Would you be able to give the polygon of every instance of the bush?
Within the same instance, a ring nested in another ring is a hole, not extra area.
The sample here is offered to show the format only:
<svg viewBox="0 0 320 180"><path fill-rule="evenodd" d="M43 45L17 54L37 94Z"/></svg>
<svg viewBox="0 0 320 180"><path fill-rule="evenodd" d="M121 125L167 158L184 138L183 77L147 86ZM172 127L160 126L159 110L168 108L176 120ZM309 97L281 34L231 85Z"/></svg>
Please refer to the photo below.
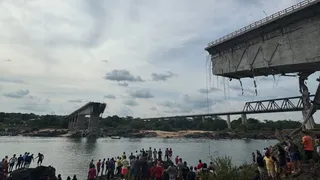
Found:
<svg viewBox="0 0 320 180"><path fill-rule="evenodd" d="M247 180L252 178L255 172L256 168L255 166L246 164L243 165L238 167L232 163L232 158L227 156L223 156L225 157L218 157L212 160L214 163L215 171L215 175L211 174L212 173L203 174L201 175L201 179L205 179L224 180Z"/></svg>

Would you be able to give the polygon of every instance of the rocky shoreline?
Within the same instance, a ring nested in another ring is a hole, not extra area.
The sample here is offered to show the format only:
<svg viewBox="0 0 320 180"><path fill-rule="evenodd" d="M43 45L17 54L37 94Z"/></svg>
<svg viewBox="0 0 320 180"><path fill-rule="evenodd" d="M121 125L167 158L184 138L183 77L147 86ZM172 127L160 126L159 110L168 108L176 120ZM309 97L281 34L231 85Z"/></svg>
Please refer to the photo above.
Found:
<svg viewBox="0 0 320 180"><path fill-rule="evenodd" d="M142 131L136 130L101 130L101 132L96 136L101 137L109 137L116 136L126 138L157 138L155 137L162 138L195 138L218 139L276 139L275 133L270 131L266 131L238 132L232 132L198 131L191 131L187 130L181 131L166 131L146 130ZM7 132L0 132L0 136L18 136L39 137L83 137L83 135L80 131L76 132L69 132L65 129L43 129L41 130L32 130L17 132L19 131Z"/></svg>

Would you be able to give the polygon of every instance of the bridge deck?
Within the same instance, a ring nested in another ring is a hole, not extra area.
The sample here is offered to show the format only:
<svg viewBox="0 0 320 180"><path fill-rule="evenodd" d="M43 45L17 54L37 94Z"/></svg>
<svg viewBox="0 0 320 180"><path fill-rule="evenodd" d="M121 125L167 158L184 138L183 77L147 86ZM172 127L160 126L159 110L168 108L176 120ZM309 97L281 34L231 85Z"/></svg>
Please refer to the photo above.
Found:
<svg viewBox="0 0 320 180"><path fill-rule="evenodd" d="M251 24L241 29L223 37L209 44L206 49L211 56L212 67L212 71L214 75L225 77L238 79L242 78L260 76L301 72L307 71L312 72L320 70L320 46L319 42L320 36L320 0L306 0L283 10L278 12L261 20Z"/></svg>
<svg viewBox="0 0 320 180"><path fill-rule="evenodd" d="M246 102L242 111L226 112L213 113L203 114L183 115L179 116L161 117L147 118L143 118L147 120L160 119L190 118L197 117L209 117L229 115L253 114L272 113L287 112L291 112L300 111L304 110L302 102L301 96L293 96L295 97L290 97L273 99L257 101ZM310 95L311 98L315 95ZM299 100L295 102L293 100Z"/></svg>
<svg viewBox="0 0 320 180"><path fill-rule="evenodd" d="M244 34L252 31L262 26L267 25L281 18L283 18L292 14L296 12L304 9L315 4L316 3L320 1L318 0L306 0L299 3L289 7L283 10L266 17L242 28L238 30L224 36L209 43L208 44L207 48L204 49L208 50L212 49L211 48L229 40L235 38Z"/></svg>
<svg viewBox="0 0 320 180"><path fill-rule="evenodd" d="M97 105L97 104L105 106L100 108L103 108L100 110L95 110L98 111L103 111L101 112L102 114L104 110L106 106L106 105L105 103L93 102L89 102L87 103L78 109L73 112L67 116L66 115L66 119L76 114L77 114L82 111L88 108L88 107Z"/></svg>

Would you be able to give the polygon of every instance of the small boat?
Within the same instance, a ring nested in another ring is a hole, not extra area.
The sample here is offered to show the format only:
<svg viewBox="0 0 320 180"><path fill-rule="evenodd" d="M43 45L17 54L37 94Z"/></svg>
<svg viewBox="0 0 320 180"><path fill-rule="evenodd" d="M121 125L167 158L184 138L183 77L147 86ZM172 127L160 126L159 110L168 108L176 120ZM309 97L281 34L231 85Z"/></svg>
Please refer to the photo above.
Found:
<svg viewBox="0 0 320 180"><path fill-rule="evenodd" d="M111 136L111 139L121 139L121 137L119 136Z"/></svg>

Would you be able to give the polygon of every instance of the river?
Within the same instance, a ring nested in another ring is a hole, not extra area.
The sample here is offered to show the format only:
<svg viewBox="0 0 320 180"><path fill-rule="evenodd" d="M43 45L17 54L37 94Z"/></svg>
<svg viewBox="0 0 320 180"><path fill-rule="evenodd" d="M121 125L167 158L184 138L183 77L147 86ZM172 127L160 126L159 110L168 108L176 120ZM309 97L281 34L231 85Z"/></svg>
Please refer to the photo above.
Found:
<svg viewBox="0 0 320 180"><path fill-rule="evenodd" d="M261 150L265 147L276 143L276 140L252 140L248 141L240 140L217 140L195 139L187 139L183 138L179 139L166 139L154 138L132 139L123 138L119 139L102 138L95 140L83 138L82 139L60 138L49 138L21 137L18 136L14 137L0 137L0 145L1 149L0 154L3 158L6 154L10 157L14 154L22 154L25 152L30 152L36 155L39 152L43 153L45 157L43 165L51 165L55 167L58 175L60 173L65 180L67 176L73 176L75 173L81 180L85 177L87 173L89 163L91 159L95 160L111 157L120 156L124 150L128 154L142 148L148 149L150 147L164 150L167 147L173 149L173 156L179 155L183 160L188 162L189 165L195 165L199 159L209 163L209 155L214 156L222 156L226 155L232 157L234 163L238 165L242 164L246 162L251 162L251 152L257 150ZM34 167L37 163L33 163L30 167Z"/></svg>

